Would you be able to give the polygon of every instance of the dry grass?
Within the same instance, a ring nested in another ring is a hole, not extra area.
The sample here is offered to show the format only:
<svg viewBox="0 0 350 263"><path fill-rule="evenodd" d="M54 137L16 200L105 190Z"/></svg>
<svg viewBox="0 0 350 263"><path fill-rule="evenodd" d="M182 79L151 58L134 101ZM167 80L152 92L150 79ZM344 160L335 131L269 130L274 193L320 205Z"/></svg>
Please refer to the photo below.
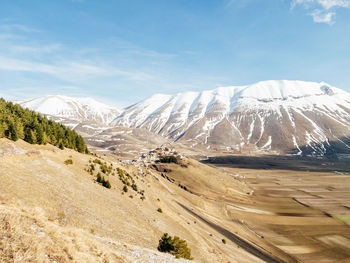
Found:
<svg viewBox="0 0 350 263"><path fill-rule="evenodd" d="M99 241L93 236L82 230L60 226L57 222L48 220L41 209L30 209L28 210L2 204L0 207L0 236L2 237L0 243L0 262L97 262L129 262L118 254L117 250Z"/></svg>
<svg viewBox="0 0 350 263"><path fill-rule="evenodd" d="M138 260L142 262L171 262L175 257L157 253L158 240L165 231L172 235L177 235L187 241L196 262L260 262L243 250L238 248L233 244L228 244L223 248L221 242L222 236L208 227L198 223L194 223L195 219L180 207L177 202L190 206L195 203L199 204L204 203L202 199L196 195L192 195L150 171L146 177L135 178L138 188L145 190L146 201L142 201L139 197L129 198L127 194L122 195L122 184L117 176L110 175L107 179L111 182L112 188L108 189L101 186L95 182L96 175L91 175L84 170L92 157L66 149L62 151L49 145L44 146L30 145L22 141L14 143L0 138L0 180L7 183L0 184L0 197L9 205L31 211L39 206L44 216L42 221L47 222L48 232L42 237L35 236L33 232L29 232L34 241L21 244L21 240L26 240L19 235L26 232L21 225L26 226L19 221L25 219L30 230L31 220L40 220L29 216L27 212L11 219L7 214L3 216L4 220L8 220L12 230L8 233L17 233L16 241L11 247L7 244L7 251L5 255L18 254L18 259L28 254L28 261L32 253L45 259L46 237L54 243L61 241L62 247L52 250L52 255L58 255L67 261L70 255L83 257L83 253L78 251L63 250L66 243L73 247L75 242L66 240L80 240L71 232L65 232L71 229L82 231L84 236L89 235L98 236L102 239L136 248L119 253L126 258ZM117 162L116 157L105 157L107 162L114 162L114 167L119 166L133 175L136 171L133 166L124 166ZM65 165L64 161L70 158L74 161L72 165ZM54 233L62 233L63 240L58 238ZM162 207L162 215L156 211L158 207ZM111 255L106 252L107 260ZM83 245L88 247L85 251L89 252L89 246ZM32 242L34 246L27 247ZM214 234L209 239L209 234ZM79 245L83 241L77 241ZM52 238L49 233L53 234Z"/></svg>
<svg viewBox="0 0 350 263"><path fill-rule="evenodd" d="M172 256L155 251L162 233L179 236L187 241L196 262L262 262L258 258L245 251L215 229L197 218L183 208L180 203L207 220L221 226L265 251L288 262L299 260L305 262L325 262L333 257L340 262L349 257L348 244L338 249L340 243L350 240L349 227L340 221L325 215L324 210L348 223L349 187L343 183L348 177L329 174L283 171L276 171L224 168L216 169L192 160L186 160L187 167L173 164L166 164L172 171L166 175L176 181L171 183L154 170L148 169L146 177L135 178L138 188L145 190L146 201L141 201L130 188L128 194L122 194L123 185L117 176L106 176L113 187L108 190L95 182L96 176L84 171L92 157L69 150L62 151L49 145L44 146L30 145L20 141L15 143L0 138L0 199L2 203L0 209L0 237L4 236L0 242L0 262L121 262L128 260L142 262L178 262ZM104 159L136 176L137 170L133 165L122 165L115 156L107 155ZM73 160L72 166L63 164L68 158ZM311 206L299 204L292 197ZM156 212L158 207L162 208L163 213ZM228 174L244 176L235 178ZM223 238L227 240L226 244L221 243ZM129 194L134 194L134 198L128 198ZM179 183L187 189L180 188Z"/></svg>
<svg viewBox="0 0 350 263"><path fill-rule="evenodd" d="M23 208L23 204L21 209L12 205L7 205L3 203L0 206L0 262L4 262L8 263L13 262L55 262L59 263L72 262L98 262L109 263L145 262L153 263L157 262L170 263L174 262L179 263L183 263L188 262L185 260L179 260L170 255L128 244L107 238L95 235L93 230L87 231L73 227L61 226L59 220L51 220L45 216L45 212L40 208Z"/></svg>

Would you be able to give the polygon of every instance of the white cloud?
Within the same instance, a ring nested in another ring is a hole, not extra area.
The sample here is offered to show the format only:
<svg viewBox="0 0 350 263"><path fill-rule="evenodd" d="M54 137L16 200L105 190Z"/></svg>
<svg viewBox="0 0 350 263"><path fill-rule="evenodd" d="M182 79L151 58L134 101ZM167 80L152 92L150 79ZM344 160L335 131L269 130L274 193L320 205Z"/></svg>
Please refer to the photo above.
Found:
<svg viewBox="0 0 350 263"><path fill-rule="evenodd" d="M316 23L321 23L334 24L333 17L334 17L336 13L334 12L326 12L316 9L318 10L314 10L310 15L313 17L313 21Z"/></svg>
<svg viewBox="0 0 350 263"><path fill-rule="evenodd" d="M350 6L350 0L317 0L317 1L324 9L328 10L335 7L341 7L345 8Z"/></svg>
<svg viewBox="0 0 350 263"><path fill-rule="evenodd" d="M346 8L350 7L350 0L293 0L291 4L292 9L299 5L303 6L305 9L312 10L309 14L309 15L313 17L313 21L316 23L325 23L330 24L330 25L335 23L334 20L336 13L335 9L338 8Z"/></svg>

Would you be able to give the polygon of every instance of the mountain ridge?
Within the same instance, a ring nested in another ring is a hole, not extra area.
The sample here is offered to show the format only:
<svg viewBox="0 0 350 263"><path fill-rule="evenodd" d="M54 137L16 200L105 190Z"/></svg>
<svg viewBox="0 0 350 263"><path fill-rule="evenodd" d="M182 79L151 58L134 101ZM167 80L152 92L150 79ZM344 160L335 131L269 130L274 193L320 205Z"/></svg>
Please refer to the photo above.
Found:
<svg viewBox="0 0 350 263"><path fill-rule="evenodd" d="M84 98L79 98L71 97L63 95L47 95L40 97L17 101L14 102L26 108L39 112L39 113L56 117L60 117L69 119L81 122L92 121L101 124L106 125L110 123L116 116L120 114L120 110L116 108L99 101L93 98L88 97Z"/></svg>
<svg viewBox="0 0 350 263"><path fill-rule="evenodd" d="M297 154L304 152L325 155L328 149L332 148L330 141L335 141L337 145L337 151L346 152L350 149L350 142L344 142L339 138L350 138L350 94L324 82L313 82L281 80L279 81L265 81L245 86L238 86L220 87L213 90L198 92L186 92L173 95L156 94L136 104L125 109L112 123L112 125L136 128L143 128L174 140L188 143L193 146L203 146L231 150L235 152L248 151L264 151L291 152ZM308 146L309 150L300 151L300 147Z"/></svg>

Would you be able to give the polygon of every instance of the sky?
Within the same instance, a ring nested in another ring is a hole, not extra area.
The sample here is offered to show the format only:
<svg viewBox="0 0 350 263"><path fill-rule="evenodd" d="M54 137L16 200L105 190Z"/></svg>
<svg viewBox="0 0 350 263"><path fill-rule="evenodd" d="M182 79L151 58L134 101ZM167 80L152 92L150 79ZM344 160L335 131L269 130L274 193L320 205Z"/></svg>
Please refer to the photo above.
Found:
<svg viewBox="0 0 350 263"><path fill-rule="evenodd" d="M20 99L57 94L79 97L93 97L119 107L123 107L137 102L155 93L175 94L179 92L213 89L220 86L245 85L269 79L283 79L325 82L350 92L350 0L132 0L49 0L0 0L0 95L8 99Z"/></svg>

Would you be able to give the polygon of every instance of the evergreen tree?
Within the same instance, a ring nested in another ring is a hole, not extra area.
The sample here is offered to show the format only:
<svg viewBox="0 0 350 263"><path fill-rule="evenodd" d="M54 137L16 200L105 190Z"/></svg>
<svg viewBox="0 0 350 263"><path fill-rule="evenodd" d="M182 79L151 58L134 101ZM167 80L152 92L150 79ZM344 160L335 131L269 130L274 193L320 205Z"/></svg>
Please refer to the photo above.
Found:
<svg viewBox="0 0 350 263"><path fill-rule="evenodd" d="M0 138L6 137L5 136L5 131L3 125L4 124L0 122Z"/></svg>
<svg viewBox="0 0 350 263"><path fill-rule="evenodd" d="M61 138L58 144L58 147L62 150L64 150L65 147L63 142Z"/></svg>
<svg viewBox="0 0 350 263"><path fill-rule="evenodd" d="M18 138L23 140L25 138L24 131L24 126L22 122L21 121L17 121L15 125L17 131L18 137Z"/></svg>
<svg viewBox="0 0 350 263"><path fill-rule="evenodd" d="M15 141L19 139L23 139L27 142L33 144L37 143L42 144L50 143L59 147L62 149L65 147L70 148L85 153L89 152L83 139L83 138L74 131L64 126L46 118L37 113L28 109L24 109L19 105L0 99L0 137L5 137Z"/></svg>
<svg viewBox="0 0 350 263"><path fill-rule="evenodd" d="M44 132L42 126L41 127L38 123L38 125L36 125L35 130L36 130L37 144L44 144Z"/></svg>
<svg viewBox="0 0 350 263"><path fill-rule="evenodd" d="M26 128L25 132L25 136L24 140L27 142L31 144L35 144L36 142L36 136L34 131L29 128Z"/></svg>
<svg viewBox="0 0 350 263"><path fill-rule="evenodd" d="M17 141L19 139L17 131L14 123L10 120L9 119L8 132L8 138L14 141Z"/></svg>

